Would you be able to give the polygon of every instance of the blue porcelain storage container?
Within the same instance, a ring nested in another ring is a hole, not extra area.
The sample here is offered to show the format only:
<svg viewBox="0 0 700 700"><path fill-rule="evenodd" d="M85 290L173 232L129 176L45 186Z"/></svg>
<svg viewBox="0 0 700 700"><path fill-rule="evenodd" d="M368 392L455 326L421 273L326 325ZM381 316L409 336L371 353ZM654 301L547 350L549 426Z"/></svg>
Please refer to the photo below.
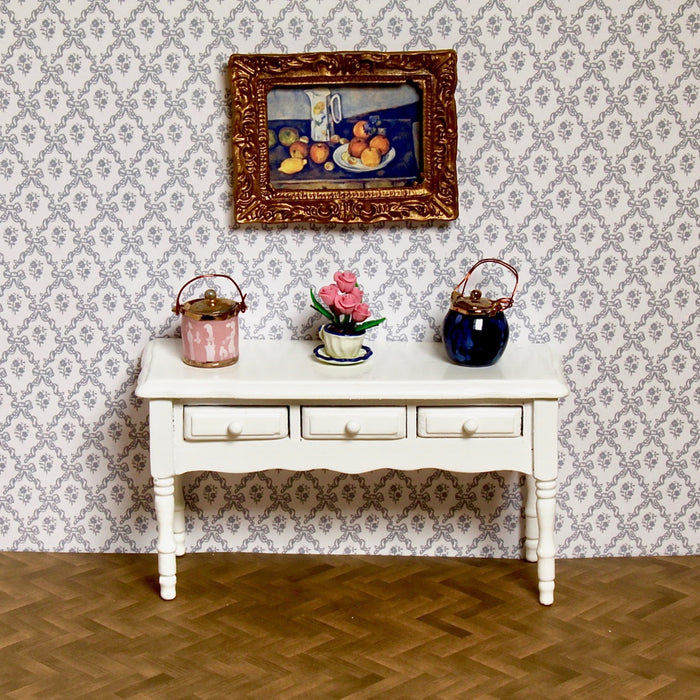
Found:
<svg viewBox="0 0 700 700"><path fill-rule="evenodd" d="M476 263L452 292L450 307L443 324L443 341L448 357L457 364L476 367L492 365L500 358L506 347L509 336L508 324L503 312L511 306L518 282L518 272L509 264L496 259L483 259ZM476 268L486 263L495 263L506 267L515 277L515 285L510 297L491 299L484 297L479 289L474 289L466 296L467 282Z"/></svg>

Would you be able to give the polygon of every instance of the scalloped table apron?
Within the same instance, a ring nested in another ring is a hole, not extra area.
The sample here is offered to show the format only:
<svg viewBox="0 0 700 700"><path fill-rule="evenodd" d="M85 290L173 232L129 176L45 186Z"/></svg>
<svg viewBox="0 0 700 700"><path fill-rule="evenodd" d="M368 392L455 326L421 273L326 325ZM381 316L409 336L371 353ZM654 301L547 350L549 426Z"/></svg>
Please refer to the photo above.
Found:
<svg viewBox="0 0 700 700"><path fill-rule="evenodd" d="M275 468L297 470L328 469L353 474L384 468L403 470L439 468L465 474L509 469L526 475L524 557L537 563L540 604L553 603L555 568L554 533L558 438L558 400L568 394L559 358L548 345L511 345L496 365L480 368L461 367L448 361L441 343L374 342L371 362L340 368L321 363L313 357L313 343L302 341L242 341L239 363L226 368L195 368L183 364L179 339L151 340L144 350L136 395L148 400L150 428L150 468L154 480L160 597L170 600L176 596L176 557L185 553L184 501L179 476L190 471L211 470L226 473L246 473Z"/></svg>

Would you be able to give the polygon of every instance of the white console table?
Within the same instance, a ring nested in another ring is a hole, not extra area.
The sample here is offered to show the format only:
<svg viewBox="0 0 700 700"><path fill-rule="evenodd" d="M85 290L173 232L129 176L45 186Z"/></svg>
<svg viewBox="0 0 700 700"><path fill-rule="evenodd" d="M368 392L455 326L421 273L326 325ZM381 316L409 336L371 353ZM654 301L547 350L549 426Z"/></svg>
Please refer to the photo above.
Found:
<svg viewBox="0 0 700 700"><path fill-rule="evenodd" d="M194 368L183 364L180 339L157 339L146 346L136 393L149 401L150 463L155 491L159 580L162 599L176 597L176 557L185 552L184 502L179 476L186 472L208 470L237 474L274 468L297 470L329 469L345 473L358 473L386 467L404 470L432 467L465 473L505 470L521 472L527 476L525 558L538 563L539 599L546 606L553 602L555 559L554 528L557 467L557 401L568 394L559 360L547 345L510 345L497 365L484 368L464 368L448 361L441 343L373 342L374 355L364 364L331 367L314 358L311 341L241 341L239 363L225 368Z"/></svg>

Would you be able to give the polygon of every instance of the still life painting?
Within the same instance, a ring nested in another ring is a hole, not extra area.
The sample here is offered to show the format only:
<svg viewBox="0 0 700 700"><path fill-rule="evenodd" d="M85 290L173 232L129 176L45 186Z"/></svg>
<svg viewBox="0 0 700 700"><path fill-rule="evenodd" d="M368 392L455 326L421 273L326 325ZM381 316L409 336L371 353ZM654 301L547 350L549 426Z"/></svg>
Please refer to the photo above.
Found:
<svg viewBox="0 0 700 700"><path fill-rule="evenodd" d="M231 85L231 138L233 162L233 211L236 223L369 223L383 221L450 221L458 217L457 156L457 125L455 99L457 56L453 50L402 52L330 52L299 54L232 54L228 60Z"/></svg>
<svg viewBox="0 0 700 700"><path fill-rule="evenodd" d="M283 189L335 188L342 189L381 186L405 187L417 182L420 176L421 96L414 85L405 84L398 86L371 86L365 87L319 86L296 88L275 88L269 92L267 100L270 180L273 187Z"/></svg>

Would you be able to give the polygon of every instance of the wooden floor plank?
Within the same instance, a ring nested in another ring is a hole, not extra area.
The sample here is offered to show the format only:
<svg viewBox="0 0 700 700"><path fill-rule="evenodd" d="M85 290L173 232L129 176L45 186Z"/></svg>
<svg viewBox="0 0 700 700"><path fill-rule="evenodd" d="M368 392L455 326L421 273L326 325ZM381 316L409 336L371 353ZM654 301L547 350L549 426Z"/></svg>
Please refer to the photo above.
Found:
<svg viewBox="0 0 700 700"><path fill-rule="evenodd" d="M190 554L178 560L178 597L165 602L158 597L155 555L18 553L0 553L0 698L278 698L284 700L318 698L598 698L691 700L700 689L700 557L678 557L572 560L558 561L555 605L546 608L537 603L535 567L521 561L397 557L237 554Z"/></svg>

